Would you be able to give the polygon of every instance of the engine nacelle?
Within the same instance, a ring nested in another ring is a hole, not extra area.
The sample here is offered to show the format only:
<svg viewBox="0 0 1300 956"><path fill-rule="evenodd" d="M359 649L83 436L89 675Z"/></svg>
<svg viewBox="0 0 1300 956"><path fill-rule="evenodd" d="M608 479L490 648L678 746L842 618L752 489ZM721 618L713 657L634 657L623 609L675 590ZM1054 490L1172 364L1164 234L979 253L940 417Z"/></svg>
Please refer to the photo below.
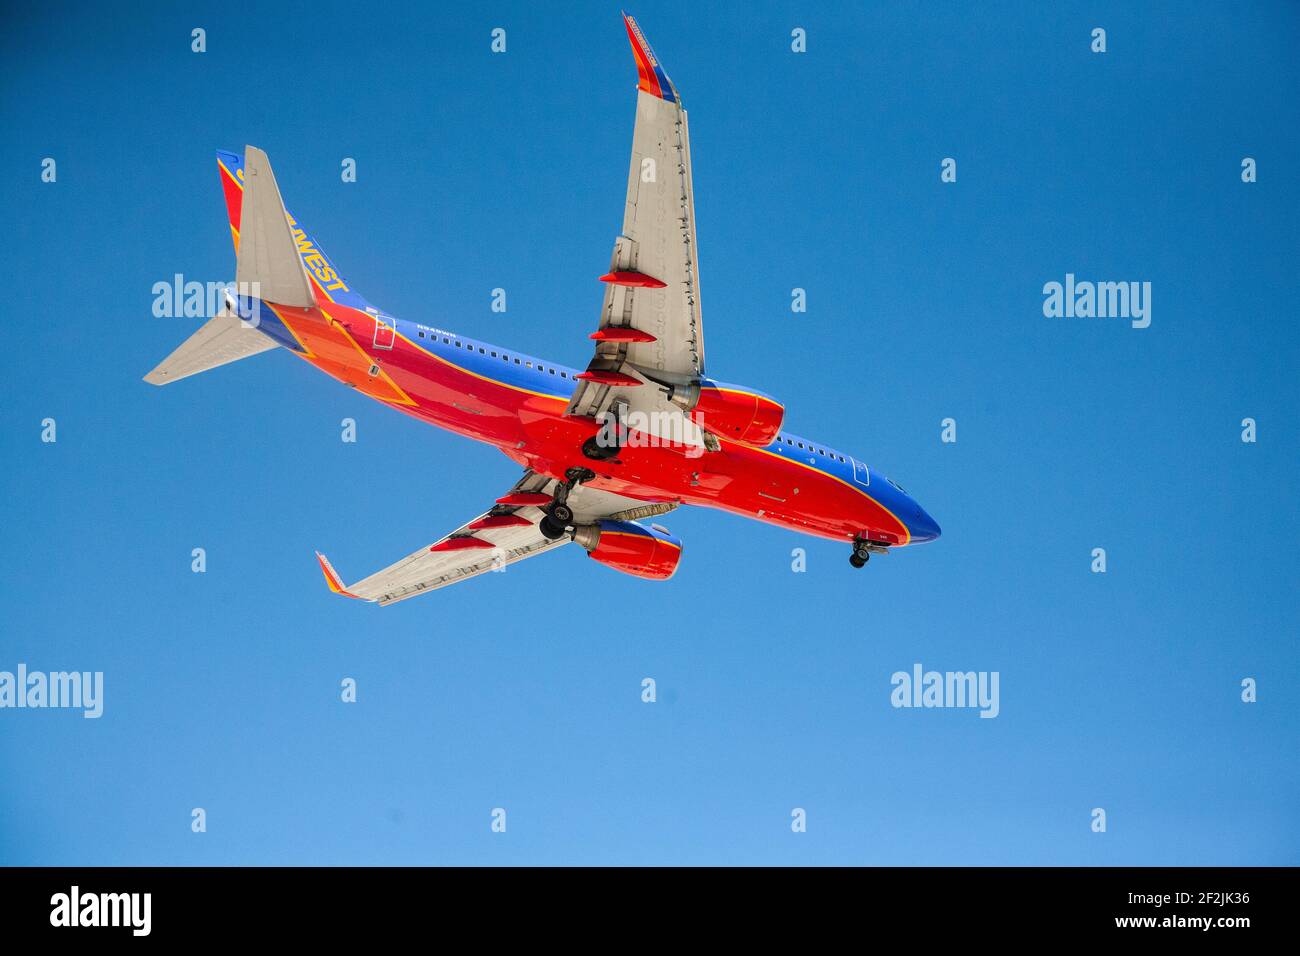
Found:
<svg viewBox="0 0 1300 956"><path fill-rule="evenodd" d="M706 378L697 386L679 387L674 390L672 401L692 414L693 419L709 432L726 439L757 447L765 447L774 441L783 423L784 407L770 396L748 387L721 382Z"/></svg>
<svg viewBox="0 0 1300 956"><path fill-rule="evenodd" d="M578 526L574 533L574 540L586 549L589 557L626 574L657 580L666 580L674 574L681 559L682 545L679 539L657 526L647 526L631 521L601 520L595 524Z"/></svg>

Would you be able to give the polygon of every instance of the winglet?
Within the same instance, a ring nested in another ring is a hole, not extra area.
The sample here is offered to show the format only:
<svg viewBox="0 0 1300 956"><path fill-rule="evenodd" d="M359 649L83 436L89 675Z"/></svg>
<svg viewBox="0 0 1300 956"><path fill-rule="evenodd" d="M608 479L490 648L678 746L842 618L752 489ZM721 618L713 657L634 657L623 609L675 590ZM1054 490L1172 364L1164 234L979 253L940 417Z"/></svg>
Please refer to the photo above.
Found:
<svg viewBox="0 0 1300 956"><path fill-rule="evenodd" d="M624 13L624 19L638 69L639 79L638 88L668 102L677 103L680 107L680 100L674 87L634 18Z"/></svg>
<svg viewBox="0 0 1300 956"><path fill-rule="evenodd" d="M316 556L331 592L360 600L359 596L346 590L341 580L328 560L322 553L316 551Z"/></svg>

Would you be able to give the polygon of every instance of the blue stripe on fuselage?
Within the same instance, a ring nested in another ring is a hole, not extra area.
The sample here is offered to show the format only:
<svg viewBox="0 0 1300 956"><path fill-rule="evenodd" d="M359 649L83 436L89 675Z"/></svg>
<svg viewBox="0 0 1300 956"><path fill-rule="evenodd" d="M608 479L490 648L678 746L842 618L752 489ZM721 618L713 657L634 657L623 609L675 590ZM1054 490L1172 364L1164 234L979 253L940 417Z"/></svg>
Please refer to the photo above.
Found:
<svg viewBox="0 0 1300 956"><path fill-rule="evenodd" d="M258 329L275 340L278 344L297 352L306 351L294 335L278 317L271 306L262 300L244 296L236 296L237 315L255 325Z"/></svg>
<svg viewBox="0 0 1300 956"><path fill-rule="evenodd" d="M548 395L567 402L579 382L574 378L580 371L443 330L397 319L397 330L408 340L436 356L469 372L508 386Z"/></svg>

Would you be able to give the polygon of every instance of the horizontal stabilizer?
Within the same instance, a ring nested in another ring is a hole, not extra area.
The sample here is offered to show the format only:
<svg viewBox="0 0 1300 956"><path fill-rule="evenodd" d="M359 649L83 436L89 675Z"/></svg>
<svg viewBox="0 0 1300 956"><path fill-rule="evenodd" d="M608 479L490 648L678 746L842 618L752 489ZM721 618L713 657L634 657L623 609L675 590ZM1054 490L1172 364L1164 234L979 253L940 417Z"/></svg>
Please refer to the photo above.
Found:
<svg viewBox="0 0 1300 956"><path fill-rule="evenodd" d="M247 145L243 173L243 189L236 280L240 289L258 289L255 295L265 301L298 308L310 308L316 304L310 285L269 160L262 150Z"/></svg>
<svg viewBox="0 0 1300 956"><path fill-rule="evenodd" d="M155 385L162 385L275 348L277 343L273 339L254 328L229 311L223 311L211 319L192 335L145 377L145 381Z"/></svg>

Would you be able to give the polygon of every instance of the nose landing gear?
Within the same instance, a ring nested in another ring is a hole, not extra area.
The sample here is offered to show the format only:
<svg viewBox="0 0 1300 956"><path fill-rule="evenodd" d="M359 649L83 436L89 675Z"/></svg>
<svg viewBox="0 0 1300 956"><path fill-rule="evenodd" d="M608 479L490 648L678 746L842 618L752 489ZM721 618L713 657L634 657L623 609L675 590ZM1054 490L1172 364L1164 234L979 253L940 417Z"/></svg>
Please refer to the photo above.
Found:
<svg viewBox="0 0 1300 956"><path fill-rule="evenodd" d="M863 568L870 559L872 553L887 553L888 545L874 541L864 536L858 536L853 543L853 550L849 559L850 564L855 568Z"/></svg>

